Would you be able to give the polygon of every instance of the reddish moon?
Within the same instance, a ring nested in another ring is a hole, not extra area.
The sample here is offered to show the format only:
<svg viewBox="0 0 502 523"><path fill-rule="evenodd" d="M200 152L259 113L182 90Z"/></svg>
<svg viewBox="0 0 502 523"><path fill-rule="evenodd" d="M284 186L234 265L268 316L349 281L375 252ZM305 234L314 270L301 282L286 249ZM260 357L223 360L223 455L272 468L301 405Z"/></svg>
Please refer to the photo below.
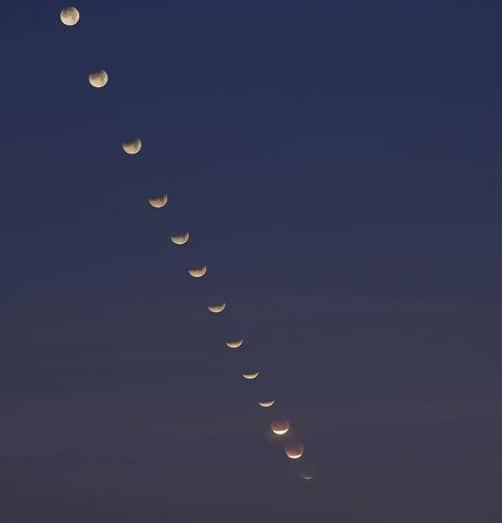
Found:
<svg viewBox="0 0 502 523"><path fill-rule="evenodd" d="M270 426L271 430L275 435L282 436L288 433L290 429L290 425L288 421L284 420L280 420L278 421L273 421Z"/></svg>
<svg viewBox="0 0 502 523"><path fill-rule="evenodd" d="M299 459L303 456L304 452L304 448L303 444L299 443L291 443L285 446L285 452L287 456L287 457L293 460L295 460Z"/></svg>

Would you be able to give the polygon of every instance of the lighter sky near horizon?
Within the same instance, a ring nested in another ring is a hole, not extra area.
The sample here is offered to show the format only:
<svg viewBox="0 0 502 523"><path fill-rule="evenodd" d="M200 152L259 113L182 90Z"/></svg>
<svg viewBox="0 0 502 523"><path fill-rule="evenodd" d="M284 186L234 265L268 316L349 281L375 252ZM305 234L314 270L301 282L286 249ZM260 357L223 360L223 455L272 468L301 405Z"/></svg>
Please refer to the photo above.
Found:
<svg viewBox="0 0 502 523"><path fill-rule="evenodd" d="M60 2L31 0L7 7L2 17L3 61L10 80L2 84L2 271L0 388L3 417L0 484L5 500L0 507L0 520L14 523L113 522L216 521L406 523L492 523L502 516L499 491L502 392L499 319L501 302L501 170L502 74L498 66L502 12L495 2L339 2L169 2L141 7L131 2L79 2L80 24L68 29L59 22ZM291 421L305 446L305 465L316 477L311 483L298 478L302 468L266 437L275 407L260 410L257 400L276 398L280 416ZM89 72L107 70L110 83L101 90L89 87ZM139 135L144 147L137 156L125 156L121 144ZM207 264L208 276L195 281L187 275L187 268ZM147 198L169 194L167 207L152 210ZM190 230L190 241L183 247L173 245L170 237ZM225 300L229 309L211 316L206 305ZM223 342L243 337L246 345L233 353ZM245 382L240 374L257 368L262 372L254 382Z"/></svg>

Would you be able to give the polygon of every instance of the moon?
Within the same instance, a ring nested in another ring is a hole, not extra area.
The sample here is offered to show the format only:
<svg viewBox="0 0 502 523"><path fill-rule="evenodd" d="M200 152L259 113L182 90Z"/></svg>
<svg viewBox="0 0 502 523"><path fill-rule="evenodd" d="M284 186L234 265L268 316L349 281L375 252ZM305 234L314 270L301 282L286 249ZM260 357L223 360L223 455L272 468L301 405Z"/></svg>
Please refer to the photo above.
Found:
<svg viewBox="0 0 502 523"><path fill-rule="evenodd" d="M148 203L149 203L151 207L159 209L165 207L168 202L168 198L167 194L165 194L158 197L150 198L148 199Z"/></svg>
<svg viewBox="0 0 502 523"><path fill-rule="evenodd" d="M176 235L172 235L170 239L173 244L181 246L186 244L189 240L190 234L189 236L189 232L185 232L185 233L178 234Z"/></svg>
<svg viewBox="0 0 502 523"><path fill-rule="evenodd" d="M226 307L226 304L224 303L221 304L208 306L208 310L212 313L214 314L218 314L224 311Z"/></svg>
<svg viewBox="0 0 502 523"><path fill-rule="evenodd" d="M75 26L79 22L80 18L80 14L77 8L71 6L63 8L60 12L60 21L66 26Z"/></svg>
<svg viewBox="0 0 502 523"><path fill-rule="evenodd" d="M275 400L270 400L268 401L262 401L258 402L258 404L260 407L267 408L271 407L275 404Z"/></svg>
<svg viewBox="0 0 502 523"><path fill-rule="evenodd" d="M109 79L108 73L104 70L98 70L90 73L88 77L90 85L95 88L101 88L105 87L108 83Z"/></svg>
<svg viewBox="0 0 502 523"><path fill-rule="evenodd" d="M299 459L303 456L304 452L304 448L303 444L299 443L294 443L296 444L290 444L286 445L285 450L285 452L288 458L295 460Z"/></svg>
<svg viewBox="0 0 502 523"><path fill-rule="evenodd" d="M247 373L243 373L242 376L244 379L249 380L253 380L257 378L260 373L257 371L258 372Z"/></svg>
<svg viewBox="0 0 502 523"><path fill-rule="evenodd" d="M303 479L307 481L311 481L313 478L314 477L310 474L303 473L301 476L302 478Z"/></svg>
<svg viewBox="0 0 502 523"><path fill-rule="evenodd" d="M243 339L240 339L236 340L229 340L225 342L226 347L230 349L237 349L241 348L244 342L244 340Z"/></svg>
<svg viewBox="0 0 502 523"><path fill-rule="evenodd" d="M290 429L290 425L289 422L284 420L285 421L273 421L270 426L271 430L275 435L282 436L288 433Z"/></svg>
<svg viewBox="0 0 502 523"><path fill-rule="evenodd" d="M125 153L129 155L133 155L137 154L141 151L142 147L142 141L139 137L129 141L122 144L122 148Z"/></svg>
<svg viewBox="0 0 502 523"><path fill-rule="evenodd" d="M201 278L206 275L207 271L207 266L204 266L200 267L188 269L188 273L191 277L196 278Z"/></svg>

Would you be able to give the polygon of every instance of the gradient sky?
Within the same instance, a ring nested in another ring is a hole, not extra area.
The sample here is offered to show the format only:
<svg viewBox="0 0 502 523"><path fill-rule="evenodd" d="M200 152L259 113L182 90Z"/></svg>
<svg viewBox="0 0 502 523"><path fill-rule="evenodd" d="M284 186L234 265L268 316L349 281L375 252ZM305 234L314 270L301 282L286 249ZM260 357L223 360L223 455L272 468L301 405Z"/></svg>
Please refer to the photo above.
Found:
<svg viewBox="0 0 502 523"><path fill-rule="evenodd" d="M133 523L190 522L489 523L501 521L502 419L501 297L502 293L502 67L502 8L499 1L436 0L252 1L203 0L143 2L80 1L81 23L71 30L58 23L59 1L25 0L2 9L1 184L1 249L0 408L0 521L7 523ZM306 445L304 462L317 476L310 484L297 479L303 465L291 462L265 436L271 413L257 408L255 400L274 397ZM87 74L98 68L108 69L111 83L102 91L89 88ZM144 139L143 153L126 158L119 144L137 135ZM169 244L170 233L190 230L194 244L178 249ZM146 198L167 191L171 203L160 212L147 207ZM210 317L205 305L223 297L230 307L222 317ZM224 348L225 337L245 336L247 349L233 353ZM191 281L184 269L207 262L208 278ZM256 382L242 383L240 371L256 367L264 372Z"/></svg>

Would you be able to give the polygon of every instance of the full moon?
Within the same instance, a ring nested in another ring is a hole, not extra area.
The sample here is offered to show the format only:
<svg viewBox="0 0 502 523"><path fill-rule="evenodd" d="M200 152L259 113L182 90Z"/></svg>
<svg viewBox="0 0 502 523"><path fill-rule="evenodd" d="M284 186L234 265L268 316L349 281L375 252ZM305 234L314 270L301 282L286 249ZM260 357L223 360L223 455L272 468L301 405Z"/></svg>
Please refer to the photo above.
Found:
<svg viewBox="0 0 502 523"><path fill-rule="evenodd" d="M66 26L74 26L79 22L80 18L80 14L77 8L70 6L71 7L66 7L61 10L60 15L60 21Z"/></svg>
<svg viewBox="0 0 502 523"><path fill-rule="evenodd" d="M95 88L102 88L106 86L109 80L108 73L104 70L101 70L90 73L88 78L89 80L90 85Z"/></svg>
<svg viewBox="0 0 502 523"><path fill-rule="evenodd" d="M141 151L142 147L142 141L139 137L135 139L127 142L122 143L122 148L125 153L129 155L133 155L137 154Z"/></svg>
<svg viewBox="0 0 502 523"><path fill-rule="evenodd" d="M148 202L152 208L163 208L168 202L168 198L167 193L163 195L158 197L148 199Z"/></svg>

